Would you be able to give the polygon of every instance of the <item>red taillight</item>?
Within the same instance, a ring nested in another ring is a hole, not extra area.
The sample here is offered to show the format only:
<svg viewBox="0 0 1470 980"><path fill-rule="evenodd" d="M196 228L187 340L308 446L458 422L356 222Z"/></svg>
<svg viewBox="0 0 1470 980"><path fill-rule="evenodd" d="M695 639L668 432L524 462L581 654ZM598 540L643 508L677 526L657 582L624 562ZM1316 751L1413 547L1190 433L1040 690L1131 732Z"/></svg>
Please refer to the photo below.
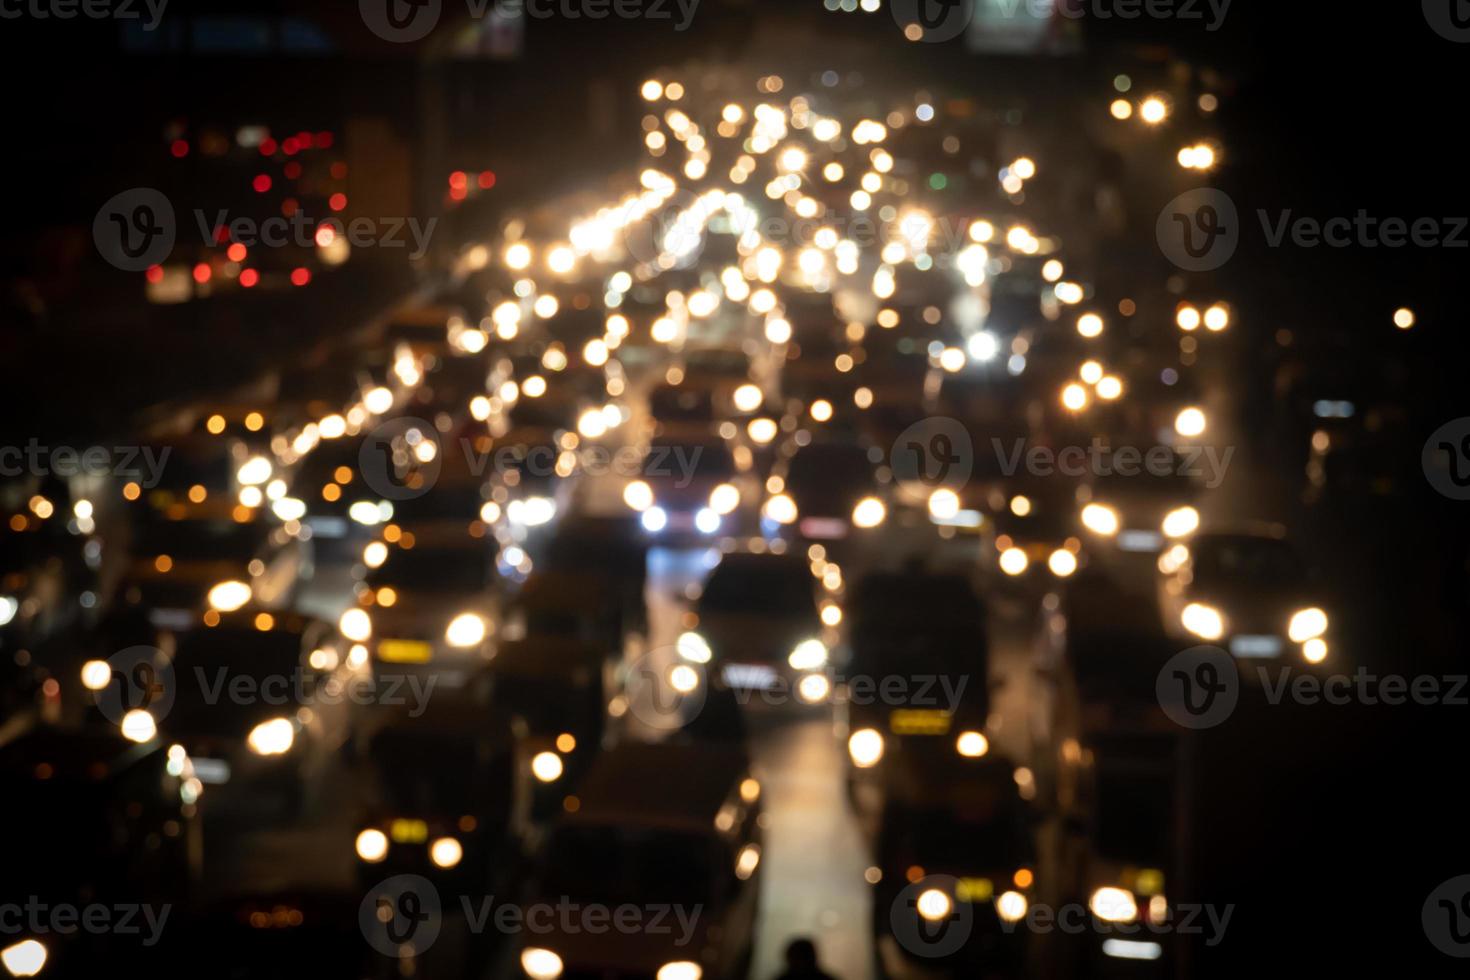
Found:
<svg viewBox="0 0 1470 980"><path fill-rule="evenodd" d="M271 189L272 185L272 180L270 176L266 174L259 174L253 180L252 185L254 190L259 193L265 193Z"/></svg>
<svg viewBox="0 0 1470 980"><path fill-rule="evenodd" d="M303 286L310 282L311 274L309 270L303 267L298 267L292 271L290 276L292 284L296 286Z"/></svg>

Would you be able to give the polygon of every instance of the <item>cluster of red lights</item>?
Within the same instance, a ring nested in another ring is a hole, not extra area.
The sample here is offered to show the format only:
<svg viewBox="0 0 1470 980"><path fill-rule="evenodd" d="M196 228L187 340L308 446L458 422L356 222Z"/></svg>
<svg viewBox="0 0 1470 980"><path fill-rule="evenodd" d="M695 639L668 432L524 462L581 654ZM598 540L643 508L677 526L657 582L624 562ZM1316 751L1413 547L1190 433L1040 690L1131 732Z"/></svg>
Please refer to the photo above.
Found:
<svg viewBox="0 0 1470 980"><path fill-rule="evenodd" d="M272 158L279 153L289 157L306 150L328 150L334 145L335 137L331 131L310 132L305 130L278 140L268 136L259 141L258 150L263 157ZM215 229L214 237L216 245L227 245L226 258L237 265L247 259L249 251L243 243L229 241L228 229L222 226ZM252 178L251 187L257 194L269 193L276 184L269 173L260 173ZM191 275L196 283L205 284L213 279L213 268L206 260L192 267ZM239 271L238 282L243 288L252 288L259 284L261 277L259 270L247 268ZM299 287L310 283L313 274L307 267L296 267L289 273L290 283ZM187 139L177 138L171 141L169 151L174 158L183 159L189 155L191 147ZM300 161L290 160L282 168L283 177L292 181L299 180L304 172ZM346 210L348 197L343 192L333 192L328 199L328 206L334 213ZM335 240L336 234L330 226L324 226L315 233L316 244L324 246ZM158 264L146 269L145 277L149 283L161 283L164 277L164 269ZM335 161L330 168L331 179L338 180L346 179L347 165L342 161ZM289 217L300 208L299 200L289 196L282 203L282 213ZM493 186L494 174L487 172L479 177L481 187Z"/></svg>
<svg viewBox="0 0 1470 980"><path fill-rule="evenodd" d="M470 175L464 171L454 171L449 176L449 198L454 201L462 201L468 196ZM486 190L493 188L496 183L496 174L491 170L485 170L478 173L475 177L475 182L479 189Z"/></svg>

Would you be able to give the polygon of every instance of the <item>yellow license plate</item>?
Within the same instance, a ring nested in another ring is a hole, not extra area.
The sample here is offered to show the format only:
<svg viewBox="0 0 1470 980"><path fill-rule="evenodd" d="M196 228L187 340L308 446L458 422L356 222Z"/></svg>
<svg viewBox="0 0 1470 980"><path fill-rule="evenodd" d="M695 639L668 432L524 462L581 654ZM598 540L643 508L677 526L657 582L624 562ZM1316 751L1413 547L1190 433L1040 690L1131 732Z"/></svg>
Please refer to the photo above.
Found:
<svg viewBox="0 0 1470 980"><path fill-rule="evenodd" d="M394 663L426 663L432 658L432 647L428 642L403 640L383 640L378 645L378 660Z"/></svg>
<svg viewBox="0 0 1470 980"><path fill-rule="evenodd" d="M888 730L896 735L946 735L950 730L950 713L939 708L900 708L888 716Z"/></svg>
<svg viewBox="0 0 1470 980"><path fill-rule="evenodd" d="M985 878L960 878L957 882L955 892L956 898L960 901L974 903L988 901L994 896L994 890L992 880Z"/></svg>
<svg viewBox="0 0 1470 980"><path fill-rule="evenodd" d="M897 709L890 714L889 725L892 733L898 735L943 735L949 732L951 721L949 712L939 709Z"/></svg>
<svg viewBox="0 0 1470 980"><path fill-rule="evenodd" d="M396 843L411 844L424 842L427 838L428 827L425 821L414 819L394 819L390 825L390 837Z"/></svg>

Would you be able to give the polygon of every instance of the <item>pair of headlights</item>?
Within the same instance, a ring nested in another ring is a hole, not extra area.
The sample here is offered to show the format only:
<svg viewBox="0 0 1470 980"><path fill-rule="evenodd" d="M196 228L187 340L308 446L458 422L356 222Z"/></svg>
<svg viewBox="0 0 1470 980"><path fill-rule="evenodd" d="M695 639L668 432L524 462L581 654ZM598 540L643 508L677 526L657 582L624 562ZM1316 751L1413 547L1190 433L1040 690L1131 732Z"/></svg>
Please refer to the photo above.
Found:
<svg viewBox="0 0 1470 980"><path fill-rule="evenodd" d="M1185 629L1204 640L1218 640L1226 633L1227 623L1224 614L1216 607L1200 602L1191 602L1181 611L1181 622ZM1319 639L1328 629L1328 617L1321 608L1310 607L1295 611L1288 622L1287 636L1293 643L1306 644Z"/></svg>
<svg viewBox="0 0 1470 980"><path fill-rule="evenodd" d="M788 654L788 664L795 670L807 671L820 669L827 664L829 653L826 646L818 639L808 638L798 643ZM712 651L706 639L695 631L686 631L680 635L676 643L676 650L681 658L692 663L707 664L712 660Z"/></svg>
<svg viewBox="0 0 1470 980"><path fill-rule="evenodd" d="M886 506L881 500L873 496L868 496L859 500L854 506L850 516L852 524L858 528L869 529L877 527L884 523L887 515ZM794 523L799 518L799 510L794 500L788 494L779 493L769 497L762 509L763 516L777 524L786 525Z"/></svg>
<svg viewBox="0 0 1470 980"><path fill-rule="evenodd" d="M707 509L718 517L728 515L738 507L741 501L741 496L737 487L729 483L721 483L710 492ZM655 496L649 484L642 480L635 480L625 485L623 497L625 504L634 511L645 512L655 505Z"/></svg>
<svg viewBox="0 0 1470 980"><path fill-rule="evenodd" d="M531 980L558 980L564 969L563 961L557 954L547 949L536 947L528 947L522 951L520 959L523 970ZM701 980L703 967L691 961L674 961L662 965L657 972L655 980Z"/></svg>
<svg viewBox="0 0 1470 980"><path fill-rule="evenodd" d="M929 922L938 922L946 919L952 914L954 901L948 893L938 888L931 888L920 892L916 902L916 908L920 916ZM1012 923L1020 921L1026 914L1029 908L1029 901L1023 893L1013 890L1007 890L995 898L996 914L1005 922Z"/></svg>
<svg viewBox="0 0 1470 980"><path fill-rule="evenodd" d="M1121 527L1120 517L1116 509L1106 504L1092 503L1085 506L1080 514L1082 522L1091 532L1108 537L1116 535ZM1162 533L1169 538L1181 538L1192 534L1199 527L1200 517L1196 509L1188 505L1170 511L1161 522Z"/></svg>
<svg viewBox="0 0 1470 980"><path fill-rule="evenodd" d="M469 611L455 616L446 628L445 641L451 646L461 649L476 646L484 640L488 632L488 622L483 616ZM339 628L344 637L351 641L361 643L372 637L371 617L364 609L353 608L344 612L339 620Z"/></svg>
<svg viewBox="0 0 1470 980"><path fill-rule="evenodd" d="M388 836L374 827L361 831L355 840L355 848L358 858L367 863L379 863L386 858L389 848ZM457 866L463 858L463 847L455 837L445 836L434 839L429 846L430 860L438 867L446 870Z"/></svg>
<svg viewBox="0 0 1470 980"><path fill-rule="evenodd" d="M887 745L884 736L874 728L864 728L851 733L848 742L849 757L856 768L870 768L881 762ZM955 746L957 753L964 758L980 758L988 754L989 744L985 734L968 729L957 736Z"/></svg>

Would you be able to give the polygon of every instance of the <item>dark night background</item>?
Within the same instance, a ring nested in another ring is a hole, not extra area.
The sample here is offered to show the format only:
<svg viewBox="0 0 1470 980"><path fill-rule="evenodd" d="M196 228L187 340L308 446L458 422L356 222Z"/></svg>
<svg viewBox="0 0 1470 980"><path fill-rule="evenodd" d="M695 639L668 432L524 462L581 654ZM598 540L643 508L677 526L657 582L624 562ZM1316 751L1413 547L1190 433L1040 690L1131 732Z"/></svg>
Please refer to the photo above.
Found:
<svg viewBox="0 0 1470 980"><path fill-rule="evenodd" d="M387 120L415 166L404 187L414 215L445 214L444 173L493 168L497 186L444 218L447 228L493 221L637 163L635 86L654 69L708 59L788 71L859 70L875 88L890 79L978 98L1018 93L1036 117L1105 109L1113 74L1129 71L1143 89L1181 60L1226 77L1217 120L1226 154L1215 183L1234 197L1247 229L1239 256L1209 282L1239 310L1232 379L1259 403L1258 431L1280 433L1271 415L1272 366L1286 356L1339 360L1408 406L1400 472L1415 477L1422 440L1442 422L1470 412L1460 375L1467 249L1268 248L1255 212L1441 219L1470 213L1470 186L1464 179L1462 103L1470 51L1430 32L1417 4L1289 4L1236 0L1219 32L1172 21L1084 22L1084 50L1072 56L978 56L957 45L906 44L888 14L834 17L815 0L703 0L687 34L650 22L531 22L522 56L511 61L429 62L367 34L352 3L171 3L165 20L236 13L258 22L309 22L326 48L319 53L131 53L111 23L0 21L0 77L4 77L7 174L0 234L0 432L6 438L106 438L130 411L241 378L292 345L324 343L416 280L401 256L323 276L303 297L267 294L160 309L139 302L140 277L107 268L91 245L91 217L118 190L148 183L207 198L216 180L196 154L170 159L166 127L270 121L273 128L337 129L367 114ZM1226 944L1193 954L1196 974L1448 976L1461 971L1423 942L1421 900L1443 879L1470 871L1462 787L1467 708L1301 708L1240 714L1199 743L1195 881L1199 894L1238 905ZM1391 672L1466 672L1468 512L1419 481L1387 501L1356 500L1305 513L1286 488L1301 462L1269 439L1256 448L1262 472L1284 475L1261 486L1262 505L1304 527L1368 665ZM1147 222L1176 191L1144 182L1130 187L1134 219ZM1416 330L1394 332L1388 318L1402 304L1417 310ZM1170 270L1158 257L1143 276L1162 278ZM1281 328L1294 334L1290 354L1275 339ZM424 105L438 100L438 128Z"/></svg>

